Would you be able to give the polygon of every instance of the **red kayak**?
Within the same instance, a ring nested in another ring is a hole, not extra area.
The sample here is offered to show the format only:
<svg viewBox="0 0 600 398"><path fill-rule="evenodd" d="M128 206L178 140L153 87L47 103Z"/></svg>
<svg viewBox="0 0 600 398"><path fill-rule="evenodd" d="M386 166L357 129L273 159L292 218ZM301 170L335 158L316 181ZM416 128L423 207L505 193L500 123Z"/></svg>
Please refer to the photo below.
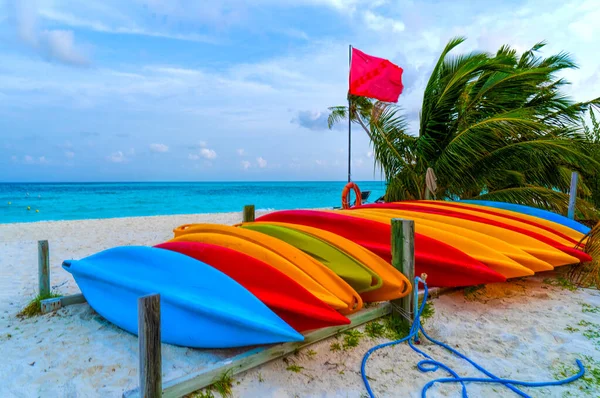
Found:
<svg viewBox="0 0 600 398"><path fill-rule="evenodd" d="M449 287L458 286L467 286L488 283L502 282L506 280L503 276L459 250L441 242L420 234L415 234L415 272L417 276L425 272L428 276L427 281L428 285ZM256 222L282 222L310 226L331 232L353 241L371 251L391 263L391 226L386 224L336 213L308 210L289 210L275 212L259 217Z"/></svg>
<svg viewBox="0 0 600 398"><path fill-rule="evenodd" d="M573 245L577 245L580 242L566 235L559 231L533 221L510 215L485 208L485 206L479 206L467 207L456 203L439 200L441 201L424 201L425 203L458 209L462 209L495 216L501 217L530 225L545 230L573 243ZM406 203L414 203L423 202L423 201L406 201Z"/></svg>
<svg viewBox="0 0 600 398"><path fill-rule="evenodd" d="M282 319L297 331L303 331L332 326L349 324L350 320L337 312L312 294L285 274L263 262L240 252L224 247L205 243L181 241L179 242L168 242L160 244L155 247L181 253L201 261L226 274L243 286L260 300Z"/></svg>
<svg viewBox="0 0 600 398"><path fill-rule="evenodd" d="M586 253L575 248L566 246L546 236L531 231L526 229L482 217L459 212L448 209L431 208L407 203L401 203L395 202L393 203L385 203L369 204L351 208L350 210L363 208L382 209L391 209L411 211L425 213L435 214L463 219L486 224L495 226L514 231L532 237L584 262L592 261L592 258Z"/></svg>

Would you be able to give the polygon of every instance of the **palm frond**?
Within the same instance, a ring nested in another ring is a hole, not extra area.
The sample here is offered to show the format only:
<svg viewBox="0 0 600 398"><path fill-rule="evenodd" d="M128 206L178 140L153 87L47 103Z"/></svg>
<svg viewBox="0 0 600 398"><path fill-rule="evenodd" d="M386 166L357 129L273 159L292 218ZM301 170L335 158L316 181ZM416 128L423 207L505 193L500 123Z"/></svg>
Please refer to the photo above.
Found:
<svg viewBox="0 0 600 398"><path fill-rule="evenodd" d="M547 43L541 41L520 55L508 45L503 46L494 54L479 52L454 55L452 51L466 39L459 37L450 40L438 58L425 88L417 136L409 134L401 109L394 104L381 103L362 97L351 97L351 107L330 107L329 125L348 118L362 126L370 137L376 162L388 182L386 200L418 199L424 197L426 169L432 167L438 178L438 198L483 198L531 205L563 213L566 209L571 170L582 174L578 190L578 216L595 218L599 216L588 200L600 204L600 128L593 112L591 116L593 129L582 123L584 113L600 107L600 98L585 102L575 102L562 91L569 82L559 76L563 70L578 68L566 51L543 58L540 51Z"/></svg>

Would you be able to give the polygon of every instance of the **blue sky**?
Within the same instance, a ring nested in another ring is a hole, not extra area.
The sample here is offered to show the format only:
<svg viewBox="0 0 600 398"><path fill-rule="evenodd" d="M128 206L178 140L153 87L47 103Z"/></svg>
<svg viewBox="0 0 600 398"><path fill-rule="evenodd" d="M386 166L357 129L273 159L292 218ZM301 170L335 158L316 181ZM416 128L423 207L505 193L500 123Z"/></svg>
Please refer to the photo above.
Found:
<svg viewBox="0 0 600 398"><path fill-rule="evenodd" d="M522 1L516 2L344 0L215 0L211 1L155 0L0 0L0 181L291 180L344 180L346 176L347 142L345 125L328 131L326 124L327 107L344 103L347 89L348 43L372 55L388 58L403 67L405 90L400 99L416 135L419 109L428 73L447 40L461 34L469 40L458 48L464 52L475 50L493 51L506 42L521 51L544 39L549 42L545 54L568 50L581 68L565 76L572 82L568 93L579 101L597 97L600 90L600 58L594 38L600 37L600 1ZM354 130L353 158L354 180L379 179L365 134L356 126Z"/></svg>

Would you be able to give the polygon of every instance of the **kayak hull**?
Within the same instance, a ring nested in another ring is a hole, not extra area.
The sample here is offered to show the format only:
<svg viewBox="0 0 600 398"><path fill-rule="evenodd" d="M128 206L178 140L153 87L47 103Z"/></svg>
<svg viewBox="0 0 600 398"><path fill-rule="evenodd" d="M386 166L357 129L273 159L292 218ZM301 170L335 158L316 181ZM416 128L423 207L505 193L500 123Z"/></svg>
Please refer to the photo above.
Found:
<svg viewBox="0 0 600 398"><path fill-rule="evenodd" d="M428 275L427 283L431 286L464 286L505 281L506 278L462 252L446 244L419 234L415 234L415 271L417 275L424 273ZM335 233L360 245L381 257L387 262L391 262L391 226L376 222L334 213L310 210L290 210L270 213L258 218L256 222L282 222L309 226Z"/></svg>
<svg viewBox="0 0 600 398"><path fill-rule="evenodd" d="M399 203L408 203L421 206L428 208L448 211L452 211L484 218L490 220L501 222L519 228L526 229L551 239L565 246L575 246L579 241L561 233L555 229L550 228L544 225L528 220L521 219L517 217L511 217L504 214L496 213L492 211L483 211L472 208L476 205L470 206L466 204L459 205L448 203L442 203L442 201L412 201Z"/></svg>
<svg viewBox="0 0 600 398"><path fill-rule="evenodd" d="M590 228L576 221L562 215L545 210L523 205L500 202L480 200L461 200L460 203L465 203L508 210L533 216L564 225L584 235L590 232Z"/></svg>
<svg viewBox="0 0 600 398"><path fill-rule="evenodd" d="M242 225L242 228L253 230L276 238L286 242L308 254L330 269L346 282L360 294L375 290L382 286L382 280L380 276L351 257L334 246L318 238L300 231L276 225L271 225L263 223L248 223Z"/></svg>
<svg viewBox="0 0 600 398"><path fill-rule="evenodd" d="M299 249L283 241L258 232L232 226L212 224L187 224L174 229L175 239L184 238L183 234L208 233L216 234L224 238L233 237L255 245L252 251L256 251L257 246L286 260L312 279L330 294L338 302L343 302L342 307L334 307L344 314L350 314L362 308L362 300L357 292L342 279L324 265ZM218 240L212 243L219 244Z"/></svg>
<svg viewBox="0 0 600 398"><path fill-rule="evenodd" d="M448 232L456 236L461 236L474 240L494 249L534 272L547 271L555 269L552 265L535 257L523 250L503 240L477 231L462 227L412 215L408 216L401 216L415 221L415 226L423 225ZM398 217L398 214L394 215L394 211L390 211L371 209L365 209L360 212L376 214L384 214L390 217Z"/></svg>
<svg viewBox="0 0 600 398"><path fill-rule="evenodd" d="M199 348L222 348L303 340L303 336L289 326L247 290L228 276L206 264L179 253L150 247L132 246L108 249L80 260L66 260L62 267L71 273L91 307L110 322L133 334L138 333L138 298L145 295L159 293L161 300L161 332L162 342L176 345Z"/></svg>
<svg viewBox="0 0 600 398"><path fill-rule="evenodd" d="M371 204L353 208L351 210L368 208L375 209L384 209L406 211L416 213L433 215L437 219L443 220L447 223L453 223L452 219L469 221L468 225L473 228L472 222L498 227L503 230L516 232L522 235L528 236L545 245L563 253L563 255L556 254L553 259L540 258L554 266L566 265L579 263L581 261L590 261L590 256L582 251L564 245L552 239L529 230L497 221L488 219L474 215L466 214L457 211L433 208L400 202L392 203Z"/></svg>
<svg viewBox="0 0 600 398"><path fill-rule="evenodd" d="M293 280L268 264L240 252L216 245L194 242L167 242L154 247L180 253L203 262L224 273L242 285L297 331L303 331L325 327L347 324L351 321L337 312L317 298Z"/></svg>
<svg viewBox="0 0 600 398"><path fill-rule="evenodd" d="M454 234L443 229L431 227L419 221L415 220L415 231L419 233L447 244L460 250L507 278L513 278L533 275L534 272L501 253L479 242L462 235ZM346 214L357 217L361 217L389 224L394 216L384 211L364 210L355 210L353 211L345 211Z"/></svg>
<svg viewBox="0 0 600 398"><path fill-rule="evenodd" d="M406 277L389 263L385 261L379 256L350 240L328 231L303 225L277 222L262 222L259 224L276 225L297 230L316 237L336 247L363 264L381 277L383 284L377 289L360 294L364 302L387 301L397 299L405 296L411 292L411 284Z"/></svg>
<svg viewBox="0 0 600 398"><path fill-rule="evenodd" d="M424 204L431 204L435 206L440 206L453 209L462 209L472 211L481 214L487 214L501 217L505 219L513 220L539 228L543 229L564 239L572 245L578 244L584 236L584 235L570 228L560 224L540 218L521 213L517 213L512 211L501 209L459 202L440 201L414 201L409 203Z"/></svg>

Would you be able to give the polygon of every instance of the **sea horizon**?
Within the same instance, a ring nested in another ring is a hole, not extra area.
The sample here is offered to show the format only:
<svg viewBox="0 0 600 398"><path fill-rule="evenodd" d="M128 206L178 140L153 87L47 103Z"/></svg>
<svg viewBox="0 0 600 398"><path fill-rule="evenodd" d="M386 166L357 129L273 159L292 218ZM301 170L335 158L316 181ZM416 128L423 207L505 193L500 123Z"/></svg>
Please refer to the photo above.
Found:
<svg viewBox="0 0 600 398"><path fill-rule="evenodd" d="M241 211L244 205L254 204L257 210L279 210L297 208L319 208L341 206L341 192L347 181L157 181L103 182L91 181L89 182L0 182L0 223L9 223L147 216L205 213L217 213ZM386 182L382 181L356 181L362 191L371 191L370 202L384 195Z"/></svg>
<svg viewBox="0 0 600 398"><path fill-rule="evenodd" d="M31 181L0 181L0 185L17 184L81 184L118 184L135 183L139 184L144 183L297 183L321 183L340 182L347 183L347 179L335 180L312 180L309 179L305 180L224 180L204 180L200 181L196 180L164 180L142 181L62 181L39 181L35 182ZM385 180L354 180L352 181L358 184L366 182L369 183L373 182L378 183L385 183Z"/></svg>

